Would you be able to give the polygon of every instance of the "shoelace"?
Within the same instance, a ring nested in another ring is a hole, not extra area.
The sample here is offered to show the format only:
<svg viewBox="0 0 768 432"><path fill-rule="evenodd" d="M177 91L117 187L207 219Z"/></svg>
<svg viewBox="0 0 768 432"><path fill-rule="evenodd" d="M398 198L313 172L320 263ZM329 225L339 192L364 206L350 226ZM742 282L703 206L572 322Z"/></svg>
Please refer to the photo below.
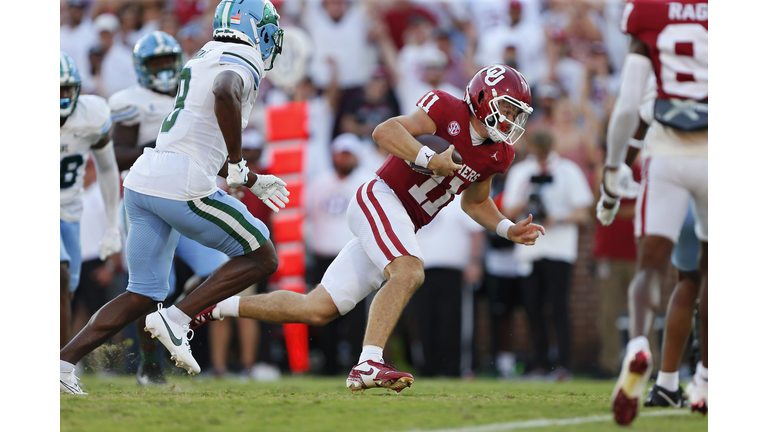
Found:
<svg viewBox="0 0 768 432"><path fill-rule="evenodd" d="M78 389L80 389L79 382L79 376L78 378L75 374L75 370L73 369L74 370L70 371L71 380L74 386Z"/></svg>
<svg viewBox="0 0 768 432"><path fill-rule="evenodd" d="M186 340L186 344L188 348L190 353L191 353L191 347L189 343L192 340L194 336L194 330L190 328L189 329L189 325L183 325L182 328L183 333Z"/></svg>
<svg viewBox="0 0 768 432"><path fill-rule="evenodd" d="M191 327L187 324L182 326L182 332L186 340L186 344L188 348L190 353L191 353L191 346L189 345L189 341L193 340L194 334L194 330L190 328ZM163 305L162 303L158 303L158 309L157 307L158 312L162 310L163 309ZM189 334L191 331L191 335Z"/></svg>

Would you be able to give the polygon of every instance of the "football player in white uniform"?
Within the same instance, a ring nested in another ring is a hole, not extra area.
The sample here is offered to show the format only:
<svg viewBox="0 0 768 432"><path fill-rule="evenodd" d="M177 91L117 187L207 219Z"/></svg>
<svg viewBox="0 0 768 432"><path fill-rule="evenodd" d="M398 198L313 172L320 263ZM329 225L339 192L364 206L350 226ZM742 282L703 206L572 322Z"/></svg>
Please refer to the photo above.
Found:
<svg viewBox="0 0 768 432"><path fill-rule="evenodd" d="M285 182L274 176L256 174L249 171L241 155L241 132L245 127L265 72L264 62L271 57L273 63L282 46L282 31L279 27L279 16L269 0L223 0L214 12L213 37L182 69L174 108L162 122L155 148L145 148L124 181L124 201L130 225L126 247L129 275L128 290L106 304L77 336L60 351L61 392L83 394L74 371L74 364L129 324L157 305L159 310L146 317L146 329L168 348L177 365L193 375L201 371L191 352L188 330L190 319L210 305L225 299L266 278L277 269L278 259L265 224L253 217L243 203L217 188L215 178L217 174L225 177L230 187L246 186L276 212L288 202ZM172 259L180 234L227 254L231 258L211 274L203 284L176 305L164 310L161 303L169 292L168 280Z"/></svg>
<svg viewBox="0 0 768 432"><path fill-rule="evenodd" d="M139 82L112 95L109 100L114 125L112 133L118 165L121 170L128 170L143 152L144 148L153 148L159 131L166 116L173 110L182 66L182 48L172 36L160 31L153 31L140 38L133 50L134 64ZM181 235L175 254L189 266L202 281L229 258L224 253L206 246ZM136 378L141 385L166 383L158 357L157 342L144 330L146 317L142 316L136 321L141 357ZM171 277L171 293L165 304L172 303L178 294L173 291L175 279Z"/></svg>
<svg viewBox="0 0 768 432"><path fill-rule="evenodd" d="M104 200L107 216L107 229L100 246L100 259L104 259L121 250L121 234L118 227L119 177L112 144L109 138L111 124L109 108L103 98L93 95L80 95L81 78L71 57L61 50L60 55L60 281L60 347L66 345L70 340L71 296L78 286L81 268L80 223L83 208L82 199L85 169L89 153L93 153L95 163L98 173L98 181Z"/></svg>
<svg viewBox="0 0 768 432"><path fill-rule="evenodd" d="M686 390L692 409L707 413L708 364L707 322L708 262L708 24L707 3L694 0L663 2L648 0L630 0L625 7L621 29L631 36L630 49L623 66L621 90L608 126L608 147L603 185L605 194L615 198L632 195L624 159L626 143L638 125L637 113L642 101L642 85L653 72L657 82L657 96L654 106L654 115L645 144L643 173L635 211L635 233L638 238L638 271L629 288L630 339L620 375L611 399L616 423L628 425L637 414L640 399L651 374L652 364L647 335L650 331L655 311L660 307L660 285L667 268L672 250L679 237L690 199L694 202L695 230L700 243L699 270L701 279L700 312L700 337L702 360L698 365L692 382Z"/></svg>

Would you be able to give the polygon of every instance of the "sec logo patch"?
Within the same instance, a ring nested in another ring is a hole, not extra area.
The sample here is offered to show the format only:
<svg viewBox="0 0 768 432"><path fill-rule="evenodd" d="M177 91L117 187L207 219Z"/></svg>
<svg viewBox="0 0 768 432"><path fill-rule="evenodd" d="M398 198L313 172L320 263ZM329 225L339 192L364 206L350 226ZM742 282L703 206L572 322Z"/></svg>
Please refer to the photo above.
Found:
<svg viewBox="0 0 768 432"><path fill-rule="evenodd" d="M453 121L447 126L447 131L451 136L455 136L459 134L460 130L460 126L458 122L457 121Z"/></svg>

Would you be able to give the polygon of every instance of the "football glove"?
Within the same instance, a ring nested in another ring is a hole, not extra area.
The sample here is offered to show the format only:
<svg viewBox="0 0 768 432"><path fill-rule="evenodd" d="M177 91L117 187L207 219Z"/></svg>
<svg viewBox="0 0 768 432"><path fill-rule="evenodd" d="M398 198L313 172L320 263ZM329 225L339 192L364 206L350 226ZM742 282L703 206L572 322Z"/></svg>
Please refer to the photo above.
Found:
<svg viewBox="0 0 768 432"><path fill-rule="evenodd" d="M611 197L606 194L602 184L601 187L601 196L597 204L596 211L597 218L603 226L609 226L614 220L620 206L620 200ZM606 208L604 204L613 204L613 208Z"/></svg>
<svg viewBox="0 0 768 432"><path fill-rule="evenodd" d="M259 174L257 180L250 189L253 193L275 212L279 212L278 206L281 208L285 208L285 204L289 202L288 196L290 193L286 188L286 183L277 177L272 175Z"/></svg>
<svg viewBox="0 0 768 432"><path fill-rule="evenodd" d="M604 173L603 184L609 193L620 198L628 198L632 199L636 198L640 187L638 183L634 181L632 170L628 165L623 163L619 165L618 169L605 169Z"/></svg>
<svg viewBox="0 0 768 432"><path fill-rule="evenodd" d="M244 159L240 158L242 159L238 162L234 163L228 162L228 175L226 180L229 187L231 188L235 188L243 185L247 182L249 170Z"/></svg>
<svg viewBox="0 0 768 432"><path fill-rule="evenodd" d="M101 260L104 261L110 256L121 251L122 246L121 233L118 227L112 227L107 229L102 240L99 244L99 255Z"/></svg>

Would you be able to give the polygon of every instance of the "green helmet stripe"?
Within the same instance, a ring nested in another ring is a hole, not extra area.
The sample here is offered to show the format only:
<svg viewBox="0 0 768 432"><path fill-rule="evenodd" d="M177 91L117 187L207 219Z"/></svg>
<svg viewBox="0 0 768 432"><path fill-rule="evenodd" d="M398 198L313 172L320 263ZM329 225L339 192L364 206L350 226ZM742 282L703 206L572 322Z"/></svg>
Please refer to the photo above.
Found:
<svg viewBox="0 0 768 432"><path fill-rule="evenodd" d="M230 19L231 11L233 3L229 3L225 4L224 8L222 10L222 27L226 28L230 28Z"/></svg>
<svg viewBox="0 0 768 432"><path fill-rule="evenodd" d="M70 72L68 63L66 58L63 53L60 53L60 77L63 78L68 77Z"/></svg>

